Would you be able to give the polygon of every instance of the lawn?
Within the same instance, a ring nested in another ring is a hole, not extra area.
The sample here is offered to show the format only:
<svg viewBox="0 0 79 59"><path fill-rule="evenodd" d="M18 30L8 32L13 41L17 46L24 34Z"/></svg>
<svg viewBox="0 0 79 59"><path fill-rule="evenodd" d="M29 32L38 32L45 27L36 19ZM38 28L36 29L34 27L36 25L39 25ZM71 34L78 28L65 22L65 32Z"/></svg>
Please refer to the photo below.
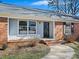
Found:
<svg viewBox="0 0 79 59"><path fill-rule="evenodd" d="M79 59L79 42L75 42L68 45L73 48L75 53L72 58L73 59Z"/></svg>
<svg viewBox="0 0 79 59"><path fill-rule="evenodd" d="M13 49L7 48L4 52L3 57L2 55L0 59L40 59L46 55L46 53L47 55L50 50L50 48L48 46L41 44L38 45L34 47L30 47L26 48L25 47L20 49Z"/></svg>

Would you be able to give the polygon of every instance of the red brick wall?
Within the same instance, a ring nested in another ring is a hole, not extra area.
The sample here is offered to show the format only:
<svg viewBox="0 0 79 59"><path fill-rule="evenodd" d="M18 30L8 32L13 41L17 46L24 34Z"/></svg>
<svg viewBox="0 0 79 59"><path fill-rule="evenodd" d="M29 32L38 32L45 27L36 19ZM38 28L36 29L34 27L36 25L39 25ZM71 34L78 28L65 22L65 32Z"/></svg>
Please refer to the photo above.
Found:
<svg viewBox="0 0 79 59"><path fill-rule="evenodd" d="M64 31L63 28L64 30L63 26L64 28L63 22L56 22L55 25L55 36L56 40L62 40L64 37L64 33L63 35ZM79 36L79 23L74 23L74 33L73 34L75 38Z"/></svg>
<svg viewBox="0 0 79 59"><path fill-rule="evenodd" d="M56 22L55 25L55 39L57 40L61 40L63 37L63 31L64 33L63 28L63 22Z"/></svg>
<svg viewBox="0 0 79 59"><path fill-rule="evenodd" d="M3 43L7 41L7 18L0 17L0 43Z"/></svg>
<svg viewBox="0 0 79 59"><path fill-rule="evenodd" d="M78 36L79 36L79 23L74 23L74 34Z"/></svg>

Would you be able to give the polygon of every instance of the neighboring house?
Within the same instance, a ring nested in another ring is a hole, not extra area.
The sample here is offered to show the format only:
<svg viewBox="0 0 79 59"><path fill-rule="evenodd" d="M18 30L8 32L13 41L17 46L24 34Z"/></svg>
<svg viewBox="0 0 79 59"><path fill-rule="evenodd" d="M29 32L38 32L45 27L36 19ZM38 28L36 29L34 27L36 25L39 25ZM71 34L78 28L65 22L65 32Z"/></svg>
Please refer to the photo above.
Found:
<svg viewBox="0 0 79 59"><path fill-rule="evenodd" d="M79 33L79 27L78 29L79 25L79 18L74 16L66 15L58 13L53 12L51 11L36 9L28 8L20 7L12 5L0 3L0 41L1 43L5 42L9 42L14 41L21 39L26 40L24 39L39 38L42 40L50 41L61 40L62 40L64 35L69 35L76 34L78 37Z"/></svg>

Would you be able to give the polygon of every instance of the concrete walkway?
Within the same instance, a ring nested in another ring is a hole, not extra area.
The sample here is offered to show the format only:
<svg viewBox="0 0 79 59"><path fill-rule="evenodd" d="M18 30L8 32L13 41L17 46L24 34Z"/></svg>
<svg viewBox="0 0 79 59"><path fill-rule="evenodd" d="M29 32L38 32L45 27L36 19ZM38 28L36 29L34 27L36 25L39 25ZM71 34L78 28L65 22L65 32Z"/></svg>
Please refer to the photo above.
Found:
<svg viewBox="0 0 79 59"><path fill-rule="evenodd" d="M43 58L41 59L71 59L74 53L74 50L70 47L63 45L56 45L54 46L49 47L51 48L51 49L47 56L46 56Z"/></svg>

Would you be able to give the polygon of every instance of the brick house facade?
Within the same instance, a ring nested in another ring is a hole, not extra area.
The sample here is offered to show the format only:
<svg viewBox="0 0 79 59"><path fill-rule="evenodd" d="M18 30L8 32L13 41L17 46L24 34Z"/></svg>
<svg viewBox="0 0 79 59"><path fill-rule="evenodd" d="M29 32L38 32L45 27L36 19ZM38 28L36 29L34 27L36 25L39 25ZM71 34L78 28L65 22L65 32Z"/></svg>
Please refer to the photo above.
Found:
<svg viewBox="0 0 79 59"><path fill-rule="evenodd" d="M0 12L0 44L3 44L1 45L5 44L10 43L14 41L14 42L20 40L18 39L23 39L23 40L31 38L41 38L42 41L43 39L46 43L51 45L53 42L54 41L60 41L61 39L61 42L64 38L64 35L66 31L64 30L67 29L68 31L69 33L70 31L69 35L72 35L71 30L72 32L72 28L70 27L73 27L75 37L79 36L79 27L78 29L79 25L79 18L75 16L75 19L73 16L69 15L62 15L59 13L60 16L57 15L59 14L53 13L50 11L41 10L35 9L29 9L29 11L26 7L25 9L21 7L18 7L5 4L0 4L0 5L2 8L0 10L4 10L6 12ZM75 24L73 26L68 24L68 25L65 26L64 23L71 23ZM64 27L68 26L67 27L67 28ZM6 11L7 10L9 11Z"/></svg>

